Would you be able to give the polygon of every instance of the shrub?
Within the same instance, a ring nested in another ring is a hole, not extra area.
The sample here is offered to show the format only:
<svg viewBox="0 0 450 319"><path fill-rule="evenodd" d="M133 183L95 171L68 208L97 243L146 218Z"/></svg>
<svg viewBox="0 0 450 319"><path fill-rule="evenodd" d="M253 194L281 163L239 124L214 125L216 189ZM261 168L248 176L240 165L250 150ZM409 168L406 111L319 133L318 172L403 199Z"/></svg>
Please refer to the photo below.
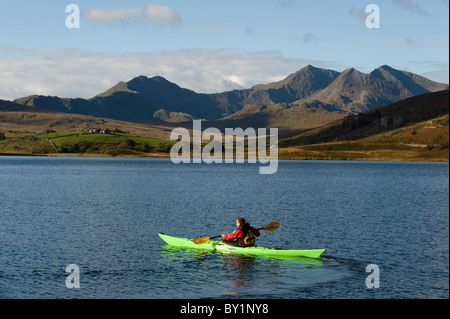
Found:
<svg viewBox="0 0 450 319"><path fill-rule="evenodd" d="M156 148L155 151L157 152L166 153L170 153L170 151L172 147L172 146L166 143L159 143Z"/></svg>
<svg viewBox="0 0 450 319"><path fill-rule="evenodd" d="M142 152L152 152L154 149L155 148L148 145L150 144L146 143L142 143L144 144L135 144L137 145L133 148L137 151Z"/></svg>
<svg viewBox="0 0 450 319"><path fill-rule="evenodd" d="M59 151L61 153L80 153L80 147L78 143L73 143L65 142L60 146Z"/></svg>

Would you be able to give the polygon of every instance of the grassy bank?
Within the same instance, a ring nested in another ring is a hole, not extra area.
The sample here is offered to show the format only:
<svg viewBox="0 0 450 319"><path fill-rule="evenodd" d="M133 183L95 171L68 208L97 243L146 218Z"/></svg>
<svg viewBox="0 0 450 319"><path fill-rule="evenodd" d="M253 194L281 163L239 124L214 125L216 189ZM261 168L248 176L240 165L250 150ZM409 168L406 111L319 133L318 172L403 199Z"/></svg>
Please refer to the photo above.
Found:
<svg viewBox="0 0 450 319"><path fill-rule="evenodd" d="M90 133L82 131L70 131L66 132L53 132L46 134L34 135L24 134L8 139L0 140L0 153L9 154L35 155L39 154L56 155L54 154L80 156L78 155L93 156L163 156L160 154L169 154L171 147L175 142L155 138L117 132L103 133Z"/></svg>
<svg viewBox="0 0 450 319"><path fill-rule="evenodd" d="M364 138L335 142L286 147L280 149L280 158L293 159L318 159L341 160L375 160L398 161L449 161L449 114L437 118L402 127L397 129L379 133Z"/></svg>
<svg viewBox="0 0 450 319"><path fill-rule="evenodd" d="M447 130L448 126L430 128L415 125L394 133L386 133L364 139L353 141L346 141L279 148L279 159L335 160L374 160L397 161L434 161L449 162L448 133L446 139L442 139L443 134L440 130ZM0 141L0 155L33 155L86 156L125 157L169 157L171 147L177 142L117 132L113 133L87 133L80 130L36 135L25 134ZM431 145L429 141L435 141Z"/></svg>
<svg viewBox="0 0 450 319"><path fill-rule="evenodd" d="M280 149L279 156L280 159L296 159L319 160L363 160L386 161L422 161L445 162L449 162L449 150L436 147L431 147L420 145L398 145L387 143L370 143L370 144L350 142L344 142L340 143L335 143L293 147Z"/></svg>

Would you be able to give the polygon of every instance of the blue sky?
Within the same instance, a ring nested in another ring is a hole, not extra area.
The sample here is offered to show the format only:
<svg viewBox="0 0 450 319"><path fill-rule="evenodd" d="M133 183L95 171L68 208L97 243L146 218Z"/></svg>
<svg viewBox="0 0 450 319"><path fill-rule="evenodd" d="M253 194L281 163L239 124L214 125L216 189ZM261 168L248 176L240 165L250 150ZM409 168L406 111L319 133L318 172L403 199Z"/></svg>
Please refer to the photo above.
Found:
<svg viewBox="0 0 450 319"><path fill-rule="evenodd" d="M38 1L24 0L0 1L0 99L12 99L32 94L38 94L89 98L107 89L119 81L126 81L141 74L149 77L160 75L181 86L199 92L218 92L280 80L308 64L340 71L353 67L366 74L383 64L422 75L436 81L449 83L449 0L322 0L312 1L290 0L224 0L96 1L74 0L69 1L45 0ZM367 28L365 22L365 7L375 3L380 9L380 28ZM66 6L72 3L80 8L80 28L66 28Z"/></svg>

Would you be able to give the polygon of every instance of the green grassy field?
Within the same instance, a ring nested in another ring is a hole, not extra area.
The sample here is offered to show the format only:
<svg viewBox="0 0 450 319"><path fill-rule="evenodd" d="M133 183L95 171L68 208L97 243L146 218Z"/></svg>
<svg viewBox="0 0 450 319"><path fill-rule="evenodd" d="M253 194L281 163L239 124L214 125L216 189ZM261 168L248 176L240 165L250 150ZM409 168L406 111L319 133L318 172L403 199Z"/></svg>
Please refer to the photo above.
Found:
<svg viewBox="0 0 450 319"><path fill-rule="evenodd" d="M147 144L150 146L156 147L161 143L166 141L160 139L149 137L139 136L131 134L120 133L106 134L93 134L84 132L74 131L70 132L56 133L51 133L43 135L39 135L36 137L46 138L52 141L55 145L60 146L64 144L71 143L78 143L83 142L101 144L118 144L125 141L130 140L137 144Z"/></svg>
<svg viewBox="0 0 450 319"><path fill-rule="evenodd" d="M55 153L117 156L126 155L133 156L144 156L149 153L169 153L171 147L175 142L155 138L123 133L104 133L106 134L89 133L82 131L68 131L66 132L56 132L47 134L33 135L25 134L21 136L0 141L0 152L6 154L57 154Z"/></svg>
<svg viewBox="0 0 450 319"><path fill-rule="evenodd" d="M448 161L449 156L448 141L448 115L436 119L415 124L357 140L286 147L279 147L279 159L316 159L339 160L393 160L416 161ZM133 157L148 156L169 156L171 148L177 141L172 141L126 133L117 132L105 134L94 134L83 131L66 131L37 135L29 133L24 133L8 138L4 134L0 136L0 155L54 155L87 156L129 156Z"/></svg>

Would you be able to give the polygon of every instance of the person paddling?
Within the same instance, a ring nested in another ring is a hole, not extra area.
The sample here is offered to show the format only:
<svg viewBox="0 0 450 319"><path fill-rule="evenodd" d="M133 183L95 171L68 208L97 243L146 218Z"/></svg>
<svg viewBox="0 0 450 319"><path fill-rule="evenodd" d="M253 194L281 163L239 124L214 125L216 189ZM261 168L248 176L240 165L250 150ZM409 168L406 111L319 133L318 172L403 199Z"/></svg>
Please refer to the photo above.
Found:
<svg viewBox="0 0 450 319"><path fill-rule="evenodd" d="M260 232L249 224L243 217L239 217L236 221L237 229L229 234L222 234L223 240L226 244L227 243L239 246L254 246L256 238L260 236Z"/></svg>

